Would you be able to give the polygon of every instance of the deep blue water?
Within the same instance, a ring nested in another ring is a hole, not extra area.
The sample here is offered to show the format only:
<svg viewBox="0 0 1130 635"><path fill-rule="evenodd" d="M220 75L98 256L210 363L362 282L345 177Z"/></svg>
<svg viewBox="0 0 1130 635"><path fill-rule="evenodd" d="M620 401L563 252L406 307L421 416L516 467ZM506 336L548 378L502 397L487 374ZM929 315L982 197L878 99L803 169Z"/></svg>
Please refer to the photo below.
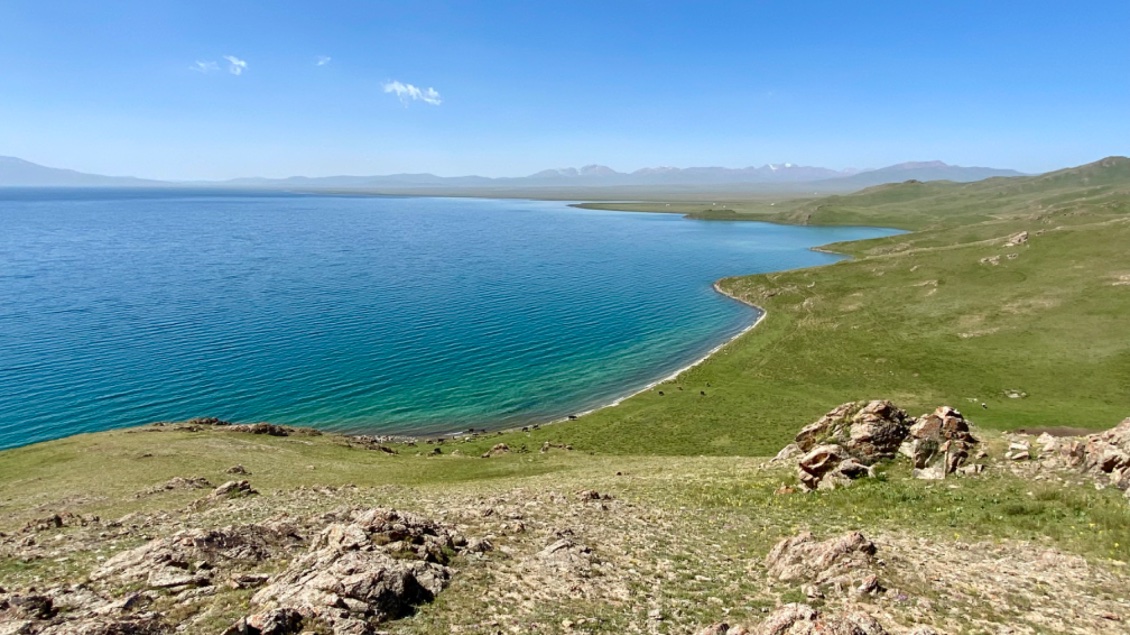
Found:
<svg viewBox="0 0 1130 635"><path fill-rule="evenodd" d="M413 198L360 198L141 191L0 190L0 448L84 432L202 415L375 433L425 433L546 421L609 402L679 368L752 323L755 311L712 292L711 282L723 276L809 266L836 260L806 248L830 242L893 233L869 228L802 228L754 223L689 221L675 215L584 211L549 202Z"/></svg>

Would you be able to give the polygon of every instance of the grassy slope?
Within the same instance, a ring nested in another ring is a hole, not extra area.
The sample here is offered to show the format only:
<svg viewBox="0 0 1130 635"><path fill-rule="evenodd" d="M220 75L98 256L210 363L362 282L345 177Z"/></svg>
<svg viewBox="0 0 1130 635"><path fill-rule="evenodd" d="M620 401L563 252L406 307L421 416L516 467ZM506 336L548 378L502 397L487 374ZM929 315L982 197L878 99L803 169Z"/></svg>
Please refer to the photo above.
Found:
<svg viewBox="0 0 1130 635"><path fill-rule="evenodd" d="M987 180L976 184L910 183L872 188L855 195L780 205L790 209L763 214L766 203L750 203L748 215L763 220L833 224L883 224L920 230L912 234L831 246L858 259L821 268L726 279L723 288L770 311L763 324L707 363L650 392L580 420L530 433L529 444L563 440L593 451L628 454L768 454L781 447L795 430L841 401L886 396L917 412L945 403L967 410L982 426L1007 429L1040 425L1107 428L1130 414L1130 341L1124 336L1130 307L1130 285L1118 284L1130 271L1124 247L1130 240L1130 161L1122 158L1033 178ZM1006 237L1023 230L1031 232L1027 246L1005 247ZM1000 255L1000 265L981 264L980 259ZM1007 398L1010 390L1024 391L1026 398Z"/></svg>
<svg viewBox="0 0 1130 635"><path fill-rule="evenodd" d="M779 538L805 526L845 529L865 524L875 530L895 531L914 523L917 531L947 536L955 532L971 538L1048 539L1070 550L1103 558L1130 559L1130 509L1117 489L1099 492L1090 487L1065 487L1055 482L1029 483L999 471L968 485L943 488L908 478L909 467L901 463L882 467L883 478L822 496L772 496L773 490L792 479L789 469L762 470L759 459L722 457L606 456L581 452L511 453L484 460L468 451L474 443L445 443L442 456L427 456L432 446L401 447L398 456L346 445L338 435L277 437L214 431L151 431L144 428L83 435L4 451L0 469L0 531L12 532L32 519L65 510L116 518L125 514L181 510L208 490L177 490L146 495L145 491L174 477L203 476L216 485L233 478L246 478L266 496L284 498L298 488L355 485L365 492L366 504L414 508L414 500L442 495L459 499L522 488L568 492L596 487L662 510L726 510L772 527L758 548L763 551ZM0 558L0 573L55 567L50 560L33 567ZM251 475L232 477L225 470L236 463L244 465ZM987 435L993 456L1003 452L1004 440ZM341 504L331 497L324 502L328 510Z"/></svg>
<svg viewBox="0 0 1130 635"><path fill-rule="evenodd" d="M675 200L664 202L585 203L577 206L592 209L682 213L694 218L718 220L750 220L796 224L888 226L912 230L933 230L967 226L994 219L1024 217L1066 207L1108 213L1126 213L1130 208L1130 160L1114 157L1096 163L1034 177L994 178L974 183L926 182L909 181L904 183L872 187L853 194L816 198L752 197L691 202Z"/></svg>

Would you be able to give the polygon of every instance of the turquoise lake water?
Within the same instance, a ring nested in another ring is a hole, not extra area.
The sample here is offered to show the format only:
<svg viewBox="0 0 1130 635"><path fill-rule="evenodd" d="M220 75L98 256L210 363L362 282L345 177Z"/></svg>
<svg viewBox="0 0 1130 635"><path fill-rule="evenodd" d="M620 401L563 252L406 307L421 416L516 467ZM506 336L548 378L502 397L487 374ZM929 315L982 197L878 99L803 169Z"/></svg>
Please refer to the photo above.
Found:
<svg viewBox="0 0 1130 635"><path fill-rule="evenodd" d="M209 415L239 422L266 421L364 433L439 433L475 427L503 427L550 420L607 403L689 363L753 322L756 312L711 290L719 277L816 265L837 259L807 248L835 241L887 235L894 231L868 228L805 228L752 223L691 221L675 215L584 211L554 202L383 197L359 198L161 191L0 190L0 448L83 432Z"/></svg>

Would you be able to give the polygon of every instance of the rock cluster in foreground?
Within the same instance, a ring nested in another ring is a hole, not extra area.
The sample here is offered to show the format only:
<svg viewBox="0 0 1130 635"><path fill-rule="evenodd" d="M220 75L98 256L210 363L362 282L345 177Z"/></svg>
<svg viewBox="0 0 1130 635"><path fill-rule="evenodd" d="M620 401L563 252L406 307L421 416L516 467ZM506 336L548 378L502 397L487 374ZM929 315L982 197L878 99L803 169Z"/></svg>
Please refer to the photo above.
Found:
<svg viewBox="0 0 1130 635"><path fill-rule="evenodd" d="M1047 462L1053 465L1060 464L1092 476L1101 485L1110 485L1126 492L1130 498L1130 417L1113 428L1100 433L1075 438L1057 439L1048 435L1042 436L1037 440L1043 447Z"/></svg>
<svg viewBox="0 0 1130 635"><path fill-rule="evenodd" d="M114 555L89 575L92 583L53 588L41 593L0 593L0 632L4 635L157 635L176 630L162 615L144 610L162 593L187 599L214 593L216 588L262 588L250 598L254 612L226 629L225 634L284 635L310 630L328 630L341 635L363 635L374 632L375 625L412 613L418 605L431 601L447 586L455 572L448 566L451 558L462 551L489 549L489 542L468 541L450 527L413 514L382 508L323 515L301 527L283 521L181 531ZM278 574L262 573L286 562L290 563ZM303 535L320 526L312 540Z"/></svg>
<svg viewBox="0 0 1130 635"><path fill-rule="evenodd" d="M886 399L867 402L848 402L832 410L817 421L803 428L796 436L795 441L778 455L778 461L797 457L797 477L804 490L832 489L850 484L854 479L874 475L874 464L892 459L901 453L912 460L919 478L938 479L957 472L978 470L976 466L967 464L979 441L970 432L969 422L957 411L947 406L938 407L934 412L913 418Z"/></svg>

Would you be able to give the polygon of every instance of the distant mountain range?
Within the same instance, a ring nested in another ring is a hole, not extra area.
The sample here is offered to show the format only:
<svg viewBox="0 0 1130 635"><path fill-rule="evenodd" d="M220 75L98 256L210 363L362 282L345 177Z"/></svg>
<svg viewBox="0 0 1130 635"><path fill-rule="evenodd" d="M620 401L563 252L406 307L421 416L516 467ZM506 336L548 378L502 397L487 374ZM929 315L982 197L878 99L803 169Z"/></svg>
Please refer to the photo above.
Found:
<svg viewBox="0 0 1130 635"><path fill-rule="evenodd" d="M67 169L50 168L13 157L0 156L0 186L49 187L61 186L76 187L152 187L169 186L166 182L127 177L117 177L89 174Z"/></svg>
<svg viewBox="0 0 1130 635"><path fill-rule="evenodd" d="M939 161L903 163L875 170L837 170L787 163L741 168L707 167L654 167L623 173L601 165L545 170L523 177L490 178L478 176L444 177L428 174L398 174L382 176L349 176L269 178L242 178L223 181L174 182L89 174L65 169L46 167L13 157L0 157L0 186L83 187L223 187L304 190L350 190L387 191L391 193L456 191L461 192L506 190L645 187L691 189L724 187L754 189L759 187L795 189L854 190L873 185L910 180L943 180L970 182L997 176L1024 176L1016 170L953 166Z"/></svg>

